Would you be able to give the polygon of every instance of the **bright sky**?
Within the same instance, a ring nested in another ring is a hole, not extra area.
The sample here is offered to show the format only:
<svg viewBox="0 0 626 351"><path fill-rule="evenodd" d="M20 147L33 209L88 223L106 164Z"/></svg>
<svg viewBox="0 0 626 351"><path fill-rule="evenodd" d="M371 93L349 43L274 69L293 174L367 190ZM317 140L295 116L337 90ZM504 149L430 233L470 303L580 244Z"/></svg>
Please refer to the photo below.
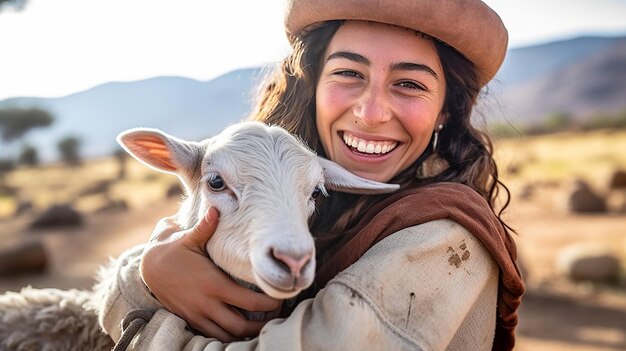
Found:
<svg viewBox="0 0 626 351"><path fill-rule="evenodd" d="M181 76L202 80L208 80L235 69L262 65L280 60L289 50L282 26L284 0L230 0L226 1L194 0L165 1L161 0L29 0L27 7L21 13L6 8L0 15L0 100L10 97L23 96L56 97L78 92L109 81L130 81L165 75ZM485 0L500 14L509 30L511 48L518 47L586 34L626 34L626 0Z"/></svg>

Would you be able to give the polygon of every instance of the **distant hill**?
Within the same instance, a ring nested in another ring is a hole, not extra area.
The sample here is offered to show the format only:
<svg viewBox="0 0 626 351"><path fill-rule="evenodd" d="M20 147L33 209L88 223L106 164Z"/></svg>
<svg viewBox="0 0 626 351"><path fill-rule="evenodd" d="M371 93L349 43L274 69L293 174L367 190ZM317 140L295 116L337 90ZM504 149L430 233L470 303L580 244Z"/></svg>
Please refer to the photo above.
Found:
<svg viewBox="0 0 626 351"><path fill-rule="evenodd" d="M27 135L28 141L36 146L47 160L56 158L56 141L70 133L83 139L82 155L90 157L111 154L116 147L115 136L124 129L141 126L159 128L183 138L200 139L214 134L226 126L247 116L251 108L253 93L267 68L251 68L231 72L215 79L203 82L179 77L160 77L134 82L104 84L85 91L59 98L17 98L0 101L0 108L8 106L37 106L51 111L57 119L52 128L33 131ZM610 114L626 110L626 37L586 37L509 50L502 68L490 86L487 98L481 102L481 110L488 122L539 123L551 114L567 112L575 118L584 119L600 113Z"/></svg>
<svg viewBox="0 0 626 351"><path fill-rule="evenodd" d="M254 89L260 80L264 70L259 68L235 71L206 82L177 77L160 77L134 82L116 82L104 84L85 91L59 98L17 98L0 101L0 108L10 106L26 107L35 106L48 110L55 116L55 123L48 129L36 129L27 134L27 140L38 148L44 159L50 160L56 158L56 142L66 135L77 135L83 140L82 155L89 157L109 155L118 147L115 138L118 133L126 129L136 127L149 127L158 128L183 138L201 139L216 133L228 125L247 116L252 106Z"/></svg>
<svg viewBox="0 0 626 351"><path fill-rule="evenodd" d="M502 84L506 86L514 86L528 82L545 75L577 62L584 61L598 53L608 50L615 45L626 38L604 37L582 37L574 39L552 42L544 44L520 48L510 49L507 53L506 58L500 70L497 75L497 79Z"/></svg>
<svg viewBox="0 0 626 351"><path fill-rule="evenodd" d="M490 111L497 116L502 115L512 122L538 123L553 113L567 113L575 119L584 119L600 114L615 114L626 110L626 37L614 38L580 38L530 47L509 50L502 68L491 85L495 93L495 98L499 104L497 111Z"/></svg>

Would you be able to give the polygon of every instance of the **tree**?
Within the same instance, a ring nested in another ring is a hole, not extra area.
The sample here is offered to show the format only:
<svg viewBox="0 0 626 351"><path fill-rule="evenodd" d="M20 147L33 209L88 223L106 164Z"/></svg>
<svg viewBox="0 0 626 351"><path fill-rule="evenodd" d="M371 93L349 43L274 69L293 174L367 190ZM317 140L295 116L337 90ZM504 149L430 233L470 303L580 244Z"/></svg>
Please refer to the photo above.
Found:
<svg viewBox="0 0 626 351"><path fill-rule="evenodd" d="M18 163L29 166L35 166L40 163L39 162L38 152L36 148L31 145L26 144L22 146L22 149L18 158Z"/></svg>
<svg viewBox="0 0 626 351"><path fill-rule="evenodd" d="M546 117L543 124L546 132L556 132L565 130L571 126L573 118L570 113L566 112L556 112L551 114Z"/></svg>
<svg viewBox="0 0 626 351"><path fill-rule="evenodd" d="M114 153L114 156L118 163L118 174L117 179L121 180L125 179L127 174L127 165L128 153L124 150L118 148Z"/></svg>
<svg viewBox="0 0 626 351"><path fill-rule="evenodd" d="M74 136L67 136L60 140L57 145L59 151L61 155L61 159L65 162L70 165L76 165L80 164L79 147L80 149L81 142L79 138Z"/></svg>
<svg viewBox="0 0 626 351"><path fill-rule="evenodd" d="M54 120L53 116L47 111L37 108L30 108L26 109L20 108L7 108L3 109L0 109L0 122L1 136L4 141L8 142L21 137L33 128L42 127L46 127L52 124Z"/></svg>

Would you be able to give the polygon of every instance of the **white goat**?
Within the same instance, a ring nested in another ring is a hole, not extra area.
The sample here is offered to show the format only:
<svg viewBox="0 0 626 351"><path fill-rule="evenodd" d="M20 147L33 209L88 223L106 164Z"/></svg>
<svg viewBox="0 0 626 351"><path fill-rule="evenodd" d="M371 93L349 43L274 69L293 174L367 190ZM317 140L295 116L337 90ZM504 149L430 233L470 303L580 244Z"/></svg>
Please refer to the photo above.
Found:
<svg viewBox="0 0 626 351"><path fill-rule="evenodd" d="M178 175L186 189L186 197L178 213L178 221L182 229L192 227L211 205L220 211L219 224L215 233L206 245L207 252L214 263L245 286L255 285L272 297L283 299L293 297L313 282L315 268L315 245L308 228L308 220L315 208L315 198L326 193L325 188L347 192L368 193L382 193L396 190L398 185L380 183L357 177L334 163L317 156L302 142L281 128L256 122L242 122L226 129L218 135L198 143L181 140L154 129L133 129L119 135L118 140L131 155L152 168Z"/></svg>
<svg viewBox="0 0 626 351"><path fill-rule="evenodd" d="M153 129L135 129L123 133L117 138L127 151L144 163L157 170L177 174L186 188L186 197L178 213L178 221L182 229L192 227L211 205L221 213L218 228L205 247L216 264L244 285L260 287L268 295L278 298L290 298L311 284L315 269L315 255L314 242L308 229L308 220L315 208L314 198L325 193L325 188L356 193L381 193L395 191L399 186L375 182L357 177L332 162L318 157L296 138L280 127L270 127L258 122L242 122L226 129L215 137L199 142L184 141ZM112 346L111 339L101 331L97 323L97 310L102 307L99 298L107 285L104 281L92 291L24 288L20 293L8 293L0 296L0 350L107 350ZM103 270L100 275L106 279L113 279L110 271Z"/></svg>

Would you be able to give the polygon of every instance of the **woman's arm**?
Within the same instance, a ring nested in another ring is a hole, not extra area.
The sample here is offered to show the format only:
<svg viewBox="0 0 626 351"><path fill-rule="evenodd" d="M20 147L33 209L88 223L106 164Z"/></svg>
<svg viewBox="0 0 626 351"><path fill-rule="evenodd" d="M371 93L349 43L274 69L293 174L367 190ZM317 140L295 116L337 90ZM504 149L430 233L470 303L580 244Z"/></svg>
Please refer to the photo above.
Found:
<svg viewBox="0 0 626 351"><path fill-rule="evenodd" d="M231 341L245 337L257 335L265 321L248 321L230 306L234 306L251 311L273 311L280 307L281 302L263 294L255 292L238 285L209 260L204 251L205 244L214 232L217 225L218 215L216 209L209 209L206 216L191 229L181 232L173 217L166 218L160 221L155 230L149 243L135 247L123 253L108 270L100 274L101 282L96 288L96 294L100 302L100 324L116 341L120 336L120 321L130 311L140 309L151 311L164 307L183 318L196 330L224 341Z"/></svg>
<svg viewBox="0 0 626 351"><path fill-rule="evenodd" d="M161 349L176 350L326 350L330 349L353 350L374 349L413 350L437 350L450 349L477 350L490 349L495 327L498 268L482 244L460 225L448 220L439 220L402 230L379 242L354 264L334 278L315 298L303 301L287 319L276 319L269 322L257 338L248 341L223 344L217 340L194 335L187 330L183 320L164 310L159 310L133 341L135 348L149 350Z"/></svg>

